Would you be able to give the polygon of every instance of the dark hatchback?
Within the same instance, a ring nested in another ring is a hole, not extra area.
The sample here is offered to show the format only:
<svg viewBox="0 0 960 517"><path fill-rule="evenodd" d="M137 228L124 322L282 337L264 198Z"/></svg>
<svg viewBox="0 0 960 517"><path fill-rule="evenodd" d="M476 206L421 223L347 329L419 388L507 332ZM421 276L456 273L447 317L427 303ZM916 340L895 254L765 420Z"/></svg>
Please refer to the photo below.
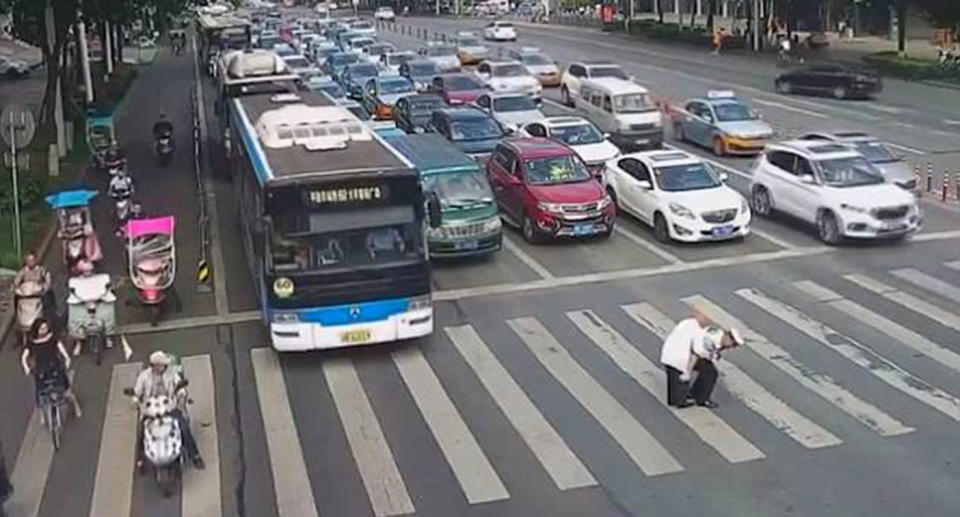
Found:
<svg viewBox="0 0 960 517"><path fill-rule="evenodd" d="M829 95L839 99L856 98L869 98L883 89L882 81L872 72L854 69L833 65L818 65L799 69L781 74L775 79L775 86L778 93L787 95L793 93L804 93L824 95Z"/></svg>
<svg viewBox="0 0 960 517"><path fill-rule="evenodd" d="M423 133L429 131L433 111L443 108L445 104L440 96L432 94L406 95L398 100L394 109L394 116L396 127L408 133Z"/></svg>
<svg viewBox="0 0 960 517"><path fill-rule="evenodd" d="M432 115L431 126L434 131L444 136L460 149L464 153L480 157L488 155L504 135L502 128L494 119L484 112L478 109L470 107L452 107L435 111Z"/></svg>

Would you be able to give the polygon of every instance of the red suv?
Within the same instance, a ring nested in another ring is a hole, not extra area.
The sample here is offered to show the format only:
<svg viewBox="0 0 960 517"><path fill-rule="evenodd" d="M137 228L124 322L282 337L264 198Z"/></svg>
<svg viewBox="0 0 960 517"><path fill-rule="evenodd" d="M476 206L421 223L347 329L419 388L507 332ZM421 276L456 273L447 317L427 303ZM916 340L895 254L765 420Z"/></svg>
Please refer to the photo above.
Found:
<svg viewBox="0 0 960 517"><path fill-rule="evenodd" d="M608 238L614 229L615 208L599 182L588 170L586 165L572 149L558 142L542 138L503 139L496 147L486 165L487 174L502 214L507 221L522 229L525 240L534 244L545 237L575 237L599 235Z"/></svg>

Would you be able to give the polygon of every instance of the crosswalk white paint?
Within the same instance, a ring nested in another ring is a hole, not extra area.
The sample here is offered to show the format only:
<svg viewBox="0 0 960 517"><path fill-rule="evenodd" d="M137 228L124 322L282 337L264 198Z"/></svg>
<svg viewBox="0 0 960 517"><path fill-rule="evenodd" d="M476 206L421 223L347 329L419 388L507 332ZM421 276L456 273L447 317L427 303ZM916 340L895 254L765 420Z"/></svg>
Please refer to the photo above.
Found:
<svg viewBox="0 0 960 517"><path fill-rule="evenodd" d="M656 255L666 261L673 264L681 264L683 261L677 257L658 246L653 244L634 233L624 228L620 225L615 225L614 230L616 233L626 238L635 244Z"/></svg>
<svg viewBox="0 0 960 517"><path fill-rule="evenodd" d="M476 504L509 498L509 493L473 435L445 391L435 373L418 348L408 347L391 353L394 362L413 399L459 483L469 503Z"/></svg>
<svg viewBox="0 0 960 517"><path fill-rule="evenodd" d="M916 377L859 342L823 324L812 319L800 311L755 289L739 289L738 295L805 334L828 348L833 350L894 388L944 414L953 420L960 421L960 400L938 388Z"/></svg>
<svg viewBox="0 0 960 517"><path fill-rule="evenodd" d="M183 472L181 499L182 512L180 517L222 517L219 444L215 397L216 391L212 364L210 356L206 355L190 356L182 358L183 373L190 383L190 392L193 403L189 406L190 426L200 452L206 463L206 469L185 468Z"/></svg>
<svg viewBox="0 0 960 517"><path fill-rule="evenodd" d="M953 261L945 262L944 264L946 267L956 271L960 271L960 260L955 260L957 261Z"/></svg>
<svg viewBox="0 0 960 517"><path fill-rule="evenodd" d="M646 475L651 476L683 471L683 467L636 419L585 370L576 361L556 339L535 318L508 319L508 324L543 365L553 376L609 434Z"/></svg>
<svg viewBox="0 0 960 517"><path fill-rule="evenodd" d="M472 369L500 409L533 453L560 490L565 490L597 485L595 478L577 457L486 345L470 325L458 327L446 327L445 331L466 362Z"/></svg>
<svg viewBox="0 0 960 517"><path fill-rule="evenodd" d="M284 378L276 353L270 348L253 348L250 353L255 378L260 410L268 448L278 513L280 517L319 517L304 460L298 432L296 428Z"/></svg>
<svg viewBox="0 0 960 517"><path fill-rule="evenodd" d="M812 281L793 282L795 288L813 297L818 301L886 334L899 341L904 345L930 358L955 371L960 372L960 355L931 341L918 333L899 324L851 300L847 299L833 291Z"/></svg>
<svg viewBox="0 0 960 517"><path fill-rule="evenodd" d="M698 295L682 299L685 303L701 311L718 324L726 328L736 328L742 332L746 346L784 373L799 383L871 429L884 436L895 436L913 432L914 428L905 425L875 406L862 400L824 373L812 371L783 348L775 344L711 301Z"/></svg>
<svg viewBox="0 0 960 517"><path fill-rule="evenodd" d="M131 514L132 483L135 465L137 412L131 405L129 398L123 394L123 390L134 386L137 376L142 368L141 363L126 363L113 366L108 392L107 402L99 447L99 452L93 494L89 513L89 517L100 517L108 515L112 517L123 517Z"/></svg>
<svg viewBox="0 0 960 517"><path fill-rule="evenodd" d="M947 327L960 331L960 316L943 309L918 297L895 288L867 275L857 274L850 274L843 277L849 281L900 305L909 310L913 311Z"/></svg>
<svg viewBox="0 0 960 517"><path fill-rule="evenodd" d="M777 429L807 448L820 448L839 445L842 440L796 411L751 378L732 361L726 360L719 368L720 378L731 393L749 408L765 419ZM674 321L646 302L621 307L633 320L663 340L675 325Z"/></svg>
<svg viewBox="0 0 960 517"><path fill-rule="evenodd" d="M891 271L892 275L932 292L944 298L960 304L960 288L944 281L912 268L904 268Z"/></svg>
<svg viewBox="0 0 960 517"><path fill-rule="evenodd" d="M323 370L349 444L376 517L400 515L413 513L415 509L373 409L360 381L352 361L348 358L337 358L323 362Z"/></svg>
<svg viewBox="0 0 960 517"><path fill-rule="evenodd" d="M766 458L765 454L738 433L714 412L706 408L696 407L681 409L668 407L666 397L666 376L664 371L649 360L632 345L619 333L589 309L566 313L572 322L622 369L701 439L731 463L739 463Z"/></svg>

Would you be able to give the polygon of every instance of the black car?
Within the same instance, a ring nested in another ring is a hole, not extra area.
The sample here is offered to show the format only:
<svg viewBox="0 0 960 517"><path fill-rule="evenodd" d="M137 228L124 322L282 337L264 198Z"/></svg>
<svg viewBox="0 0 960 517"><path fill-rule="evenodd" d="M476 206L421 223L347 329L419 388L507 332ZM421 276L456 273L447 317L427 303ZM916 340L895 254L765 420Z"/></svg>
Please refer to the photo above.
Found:
<svg viewBox="0 0 960 517"><path fill-rule="evenodd" d="M852 69L834 65L822 65L803 68L781 74L775 79L776 92L783 94L800 93L823 94L832 96L839 99L854 98L869 98L882 89L882 82L876 75L870 72Z"/></svg>
<svg viewBox="0 0 960 517"><path fill-rule="evenodd" d="M429 131L432 112L444 107L444 101L440 96L432 94L418 94L403 97L397 101L394 110L394 116L396 127L408 133L420 133Z"/></svg>

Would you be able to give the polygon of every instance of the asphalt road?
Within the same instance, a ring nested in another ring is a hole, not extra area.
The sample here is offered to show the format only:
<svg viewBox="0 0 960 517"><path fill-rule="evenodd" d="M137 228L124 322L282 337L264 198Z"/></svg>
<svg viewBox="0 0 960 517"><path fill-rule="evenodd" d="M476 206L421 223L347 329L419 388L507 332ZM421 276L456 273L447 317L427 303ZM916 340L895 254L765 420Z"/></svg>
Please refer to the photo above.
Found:
<svg viewBox="0 0 960 517"><path fill-rule="evenodd" d="M130 407L117 394L128 383L131 367L114 351L99 368L87 356L77 360L77 388L86 412L82 420L68 420L62 449L53 454L32 415L31 385L21 374L11 345L0 355L0 434L19 492L7 510L12 516L342 516L629 515L954 516L959 506L956 431L960 418L960 255L959 209L925 202L925 231L905 243L822 247L811 229L783 219L756 221L756 233L742 242L696 246L662 245L638 222L622 217L612 239L530 246L510 230L506 249L491 259L441 263L435 267L436 331L431 337L402 344L278 357L270 350L264 328L249 311L256 308L241 246L231 188L221 163L210 163L211 198L218 214L219 293L198 292L192 275L199 256L196 203L188 127L193 63L164 52L143 72L121 110L120 136L131 157L140 194L149 211L178 217L178 284L185 308L150 333L136 304L118 309L138 362L160 346L191 359L192 421L209 467L202 474L191 470L181 493L164 500L148 478L131 473ZM772 104L762 107L768 121L800 131L831 124L868 129L931 158L955 160L947 117L959 117L947 91L891 81L876 102L842 104L828 99L780 97L772 92L773 65L670 48L616 42L615 37L568 29L522 27L520 45L540 46L561 59L613 58L656 90L678 101L718 85ZM716 409L674 412L664 407L658 338L670 322L687 316L694 304L723 320L735 316L749 343L722 362ZM153 165L148 128L161 109L177 123L177 161L165 170ZM123 277L120 246L101 230L107 245L106 271ZM204 101L211 144L217 139L212 86L205 78ZM411 23L451 32L478 23L412 19ZM107 227L110 207L103 201L96 207L98 228ZM745 174L750 160L732 159L721 163ZM411 40L388 33L386 38L412 48ZM743 177L731 172L731 184L742 189Z"/></svg>

